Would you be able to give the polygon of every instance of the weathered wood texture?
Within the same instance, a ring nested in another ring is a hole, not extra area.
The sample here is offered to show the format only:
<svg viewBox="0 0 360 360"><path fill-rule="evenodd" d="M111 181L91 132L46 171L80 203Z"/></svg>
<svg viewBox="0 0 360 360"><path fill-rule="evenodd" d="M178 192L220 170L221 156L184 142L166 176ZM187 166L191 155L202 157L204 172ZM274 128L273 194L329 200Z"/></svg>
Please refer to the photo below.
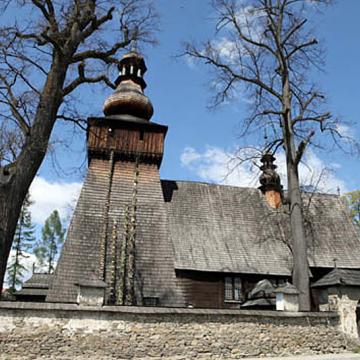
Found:
<svg viewBox="0 0 360 360"><path fill-rule="evenodd" d="M110 132L108 128L102 127L92 127L89 132L88 143L89 150L106 149L113 149L116 151L127 153L134 153L151 154L155 156L161 156L163 152L164 134L160 133L153 133L145 132L142 130L133 129L129 130L125 129L114 129Z"/></svg>
<svg viewBox="0 0 360 360"><path fill-rule="evenodd" d="M249 293L259 281L266 278L270 280L275 284L282 279L284 281L289 278L265 275L245 274L224 273L206 272L177 270L176 273L178 284L182 289L186 306L191 306L195 308L240 308L240 304L248 299ZM239 277L241 280L242 301L225 300L225 276L235 277Z"/></svg>
<svg viewBox="0 0 360 360"><path fill-rule="evenodd" d="M91 161L88 171L68 232L57 267L55 271L53 285L48 294L47 301L56 302L76 302L77 292L77 288L76 283L82 280L96 276L98 272L100 247L101 231L103 224L103 210L106 199L108 179L107 175L108 167L108 161L95 159Z"/></svg>
<svg viewBox="0 0 360 360"><path fill-rule="evenodd" d="M114 151L115 155L124 158L130 158L139 157L156 163L160 165L162 159L164 148L164 143L167 127L153 123L141 121L135 122L125 121L120 119L111 121L99 118L90 119L87 134L87 138L89 157L107 155L110 151Z"/></svg>
<svg viewBox="0 0 360 360"><path fill-rule="evenodd" d="M174 263L174 256L168 232L166 215L157 165L140 163L139 170L136 246L136 277L137 285L143 297L159 297L159 304L165 306L183 306L184 302L180 293L176 286ZM90 278L98 273L101 250L101 232L103 228L104 214L103 210L106 202L107 192L109 160L91 159L89 170L71 223L66 241L56 271L53 285L46 300L53 302L76 302L77 282ZM110 199L108 217L106 256L106 280L112 278L112 258L110 242L114 232L113 228L117 222L118 233L116 249L119 249L124 238L122 230L124 226L125 208L131 201L133 182L134 162L116 161L114 166L110 192Z"/></svg>
<svg viewBox="0 0 360 360"><path fill-rule="evenodd" d="M287 206L276 209L271 208L264 197L258 189L181 181L163 181L162 182L171 238L175 249L175 267L179 270L192 270L212 272L226 272L248 274L260 274L284 276L291 276L292 258L290 248L292 241ZM360 268L360 238L340 198L336 195L303 193L306 223L308 252L308 260L311 268L334 268L334 257L338 268Z"/></svg>
<svg viewBox="0 0 360 360"><path fill-rule="evenodd" d="M271 208L259 190L255 189L177 181L160 181L158 168L161 161L166 127L139 119L131 120L123 118L90 119L88 136L89 148L89 169L58 265L53 285L46 300L54 302L76 302L77 290L76 283L94 277L103 279L108 283L107 300L108 305L119 287L119 271L122 267L120 252L124 243L126 224L126 209L131 208L134 192L134 175L138 163L135 256L135 285L137 304L141 304L143 298L157 298L159 306L187 306L216 308L238 306L224 301L224 278L227 274L242 277L244 298L256 282L264 278L291 276L292 258L289 248L292 244L288 214L285 207L277 209ZM308 261L313 268L332 268L335 255L338 267L360 268L360 240L341 202L337 196L318 194L312 195L304 194L304 201L309 205L304 211L307 221Z"/></svg>
<svg viewBox="0 0 360 360"><path fill-rule="evenodd" d="M179 286L183 288L185 302L187 306L191 306L197 308L225 308L224 299L224 278L223 274L193 272L188 272L177 272Z"/></svg>

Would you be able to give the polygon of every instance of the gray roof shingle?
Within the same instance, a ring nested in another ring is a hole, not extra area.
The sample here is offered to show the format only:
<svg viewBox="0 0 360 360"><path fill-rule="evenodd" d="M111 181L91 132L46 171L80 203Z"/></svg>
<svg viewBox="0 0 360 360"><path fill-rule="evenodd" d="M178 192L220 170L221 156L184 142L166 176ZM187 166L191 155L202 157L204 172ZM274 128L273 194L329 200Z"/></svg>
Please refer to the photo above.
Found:
<svg viewBox="0 0 360 360"><path fill-rule="evenodd" d="M163 191L167 209L169 229L175 252L175 267L179 269L220 272L283 275L290 276L292 267L291 242L288 209L286 205L277 210L270 208L261 192L257 189L181 181L162 181ZM315 267L333 267L335 257L338 267L360 268L360 239L340 198L334 195L320 194L304 194L304 213L306 224L309 265Z"/></svg>
<svg viewBox="0 0 360 360"><path fill-rule="evenodd" d="M31 276L32 277L25 282L24 281L23 288L33 288L44 289L48 289L52 282L53 278L53 274L37 273L35 273Z"/></svg>
<svg viewBox="0 0 360 360"><path fill-rule="evenodd" d="M335 268L329 273L324 276L312 285L312 287L325 287L337 285L360 286L360 270L347 269L343 269Z"/></svg>
<svg viewBox="0 0 360 360"><path fill-rule="evenodd" d="M15 293L16 296L46 296L48 292L48 289L32 288L23 288Z"/></svg>
<svg viewBox="0 0 360 360"><path fill-rule="evenodd" d="M17 296L46 296L49 288L51 286L53 279L53 274L35 273L30 277L32 278L29 279L23 284L21 289L15 292L16 297Z"/></svg>

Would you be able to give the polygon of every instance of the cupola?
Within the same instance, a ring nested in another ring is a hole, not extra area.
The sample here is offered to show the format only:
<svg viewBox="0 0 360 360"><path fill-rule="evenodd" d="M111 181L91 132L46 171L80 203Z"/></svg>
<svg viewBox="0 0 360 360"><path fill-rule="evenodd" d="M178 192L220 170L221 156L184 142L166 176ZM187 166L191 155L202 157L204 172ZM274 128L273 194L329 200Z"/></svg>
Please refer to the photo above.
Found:
<svg viewBox="0 0 360 360"><path fill-rule="evenodd" d="M119 75L115 83L117 87L114 93L109 96L105 101L103 109L105 116L122 115L126 115L145 120L149 120L153 114L153 107L149 98L144 95L144 89L147 87L143 77L147 69L145 63L144 59L136 50L131 50L129 53L125 54L118 65L119 71Z"/></svg>
<svg viewBox="0 0 360 360"><path fill-rule="evenodd" d="M265 196L266 199L269 205L274 208L280 208L282 201L282 186L280 181L280 177L276 171L277 166L274 164L275 158L271 153L266 153L261 157L262 166L259 168L263 171L259 179L261 185L259 188Z"/></svg>

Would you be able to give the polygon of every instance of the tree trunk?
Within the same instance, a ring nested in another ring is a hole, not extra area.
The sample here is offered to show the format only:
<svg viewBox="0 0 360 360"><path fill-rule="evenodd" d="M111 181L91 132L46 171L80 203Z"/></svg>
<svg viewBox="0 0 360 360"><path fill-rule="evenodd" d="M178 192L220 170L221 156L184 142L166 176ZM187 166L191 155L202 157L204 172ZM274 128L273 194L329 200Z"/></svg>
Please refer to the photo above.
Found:
<svg viewBox="0 0 360 360"><path fill-rule="evenodd" d="M293 266L292 280L294 284L300 292L299 297L299 311L310 311L310 292L309 269L307 254L307 247L306 240L302 207L302 202L296 158L296 151L294 137L292 128L291 105L291 95L289 81L289 76L287 73L284 78L283 89L283 133L286 156L288 187L288 195L290 211L290 220L292 240Z"/></svg>
<svg viewBox="0 0 360 360"><path fill-rule="evenodd" d="M310 311L310 293L309 268L307 256L307 249L302 207L302 202L297 171L293 164L288 164L288 183L290 207L290 220L293 243L292 242L293 260L293 272L292 276L293 280L293 284L297 287L300 293L299 296L299 307L300 311Z"/></svg>
<svg viewBox="0 0 360 360"><path fill-rule="evenodd" d="M22 197L20 192L14 194L13 189L8 187L0 187L0 256L0 278L1 290L5 275L8 258L11 250L12 242L16 229L17 222L21 209L24 196L25 198L26 192Z"/></svg>
<svg viewBox="0 0 360 360"><path fill-rule="evenodd" d="M290 212L290 221L292 240L293 268L292 279L294 284L300 292L299 297L299 311L310 311L310 293L309 268L307 256L307 248L302 207L302 199L301 197L297 167L294 162L290 158L290 154L287 154L288 195Z"/></svg>
<svg viewBox="0 0 360 360"><path fill-rule="evenodd" d="M57 113L63 99L63 95L62 91L68 66L61 58L61 55L55 55L52 66L48 74L38 105L34 122L30 133L27 138L22 151L16 161L10 169L2 168L0 175L0 286L2 289L8 259L22 205L31 184L46 154L47 147L52 130L56 120Z"/></svg>

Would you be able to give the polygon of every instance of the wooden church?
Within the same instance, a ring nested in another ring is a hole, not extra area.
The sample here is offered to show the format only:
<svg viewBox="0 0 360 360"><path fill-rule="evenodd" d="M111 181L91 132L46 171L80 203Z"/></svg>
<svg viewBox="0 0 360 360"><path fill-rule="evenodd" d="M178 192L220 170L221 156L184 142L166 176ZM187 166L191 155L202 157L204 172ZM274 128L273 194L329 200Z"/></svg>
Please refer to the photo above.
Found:
<svg viewBox="0 0 360 360"><path fill-rule="evenodd" d="M119 67L120 73L116 83L118 88L104 103L104 117L88 119L87 142L89 163L87 176L82 189L59 261L46 296L47 302L84 303L103 305L135 305L180 307L233 308L242 307L249 299L255 285L265 279L275 286L291 279L292 266L291 239L287 206L281 204L281 188L271 154L263 158L261 189L247 188L183 181L161 180L159 174L167 127L150 121L153 114L152 104L144 94L146 84L143 77L147 69L143 58L134 50L122 57ZM304 195L304 215L306 220L308 257L313 283L335 268L360 269L360 238L339 196L320 194Z"/></svg>

